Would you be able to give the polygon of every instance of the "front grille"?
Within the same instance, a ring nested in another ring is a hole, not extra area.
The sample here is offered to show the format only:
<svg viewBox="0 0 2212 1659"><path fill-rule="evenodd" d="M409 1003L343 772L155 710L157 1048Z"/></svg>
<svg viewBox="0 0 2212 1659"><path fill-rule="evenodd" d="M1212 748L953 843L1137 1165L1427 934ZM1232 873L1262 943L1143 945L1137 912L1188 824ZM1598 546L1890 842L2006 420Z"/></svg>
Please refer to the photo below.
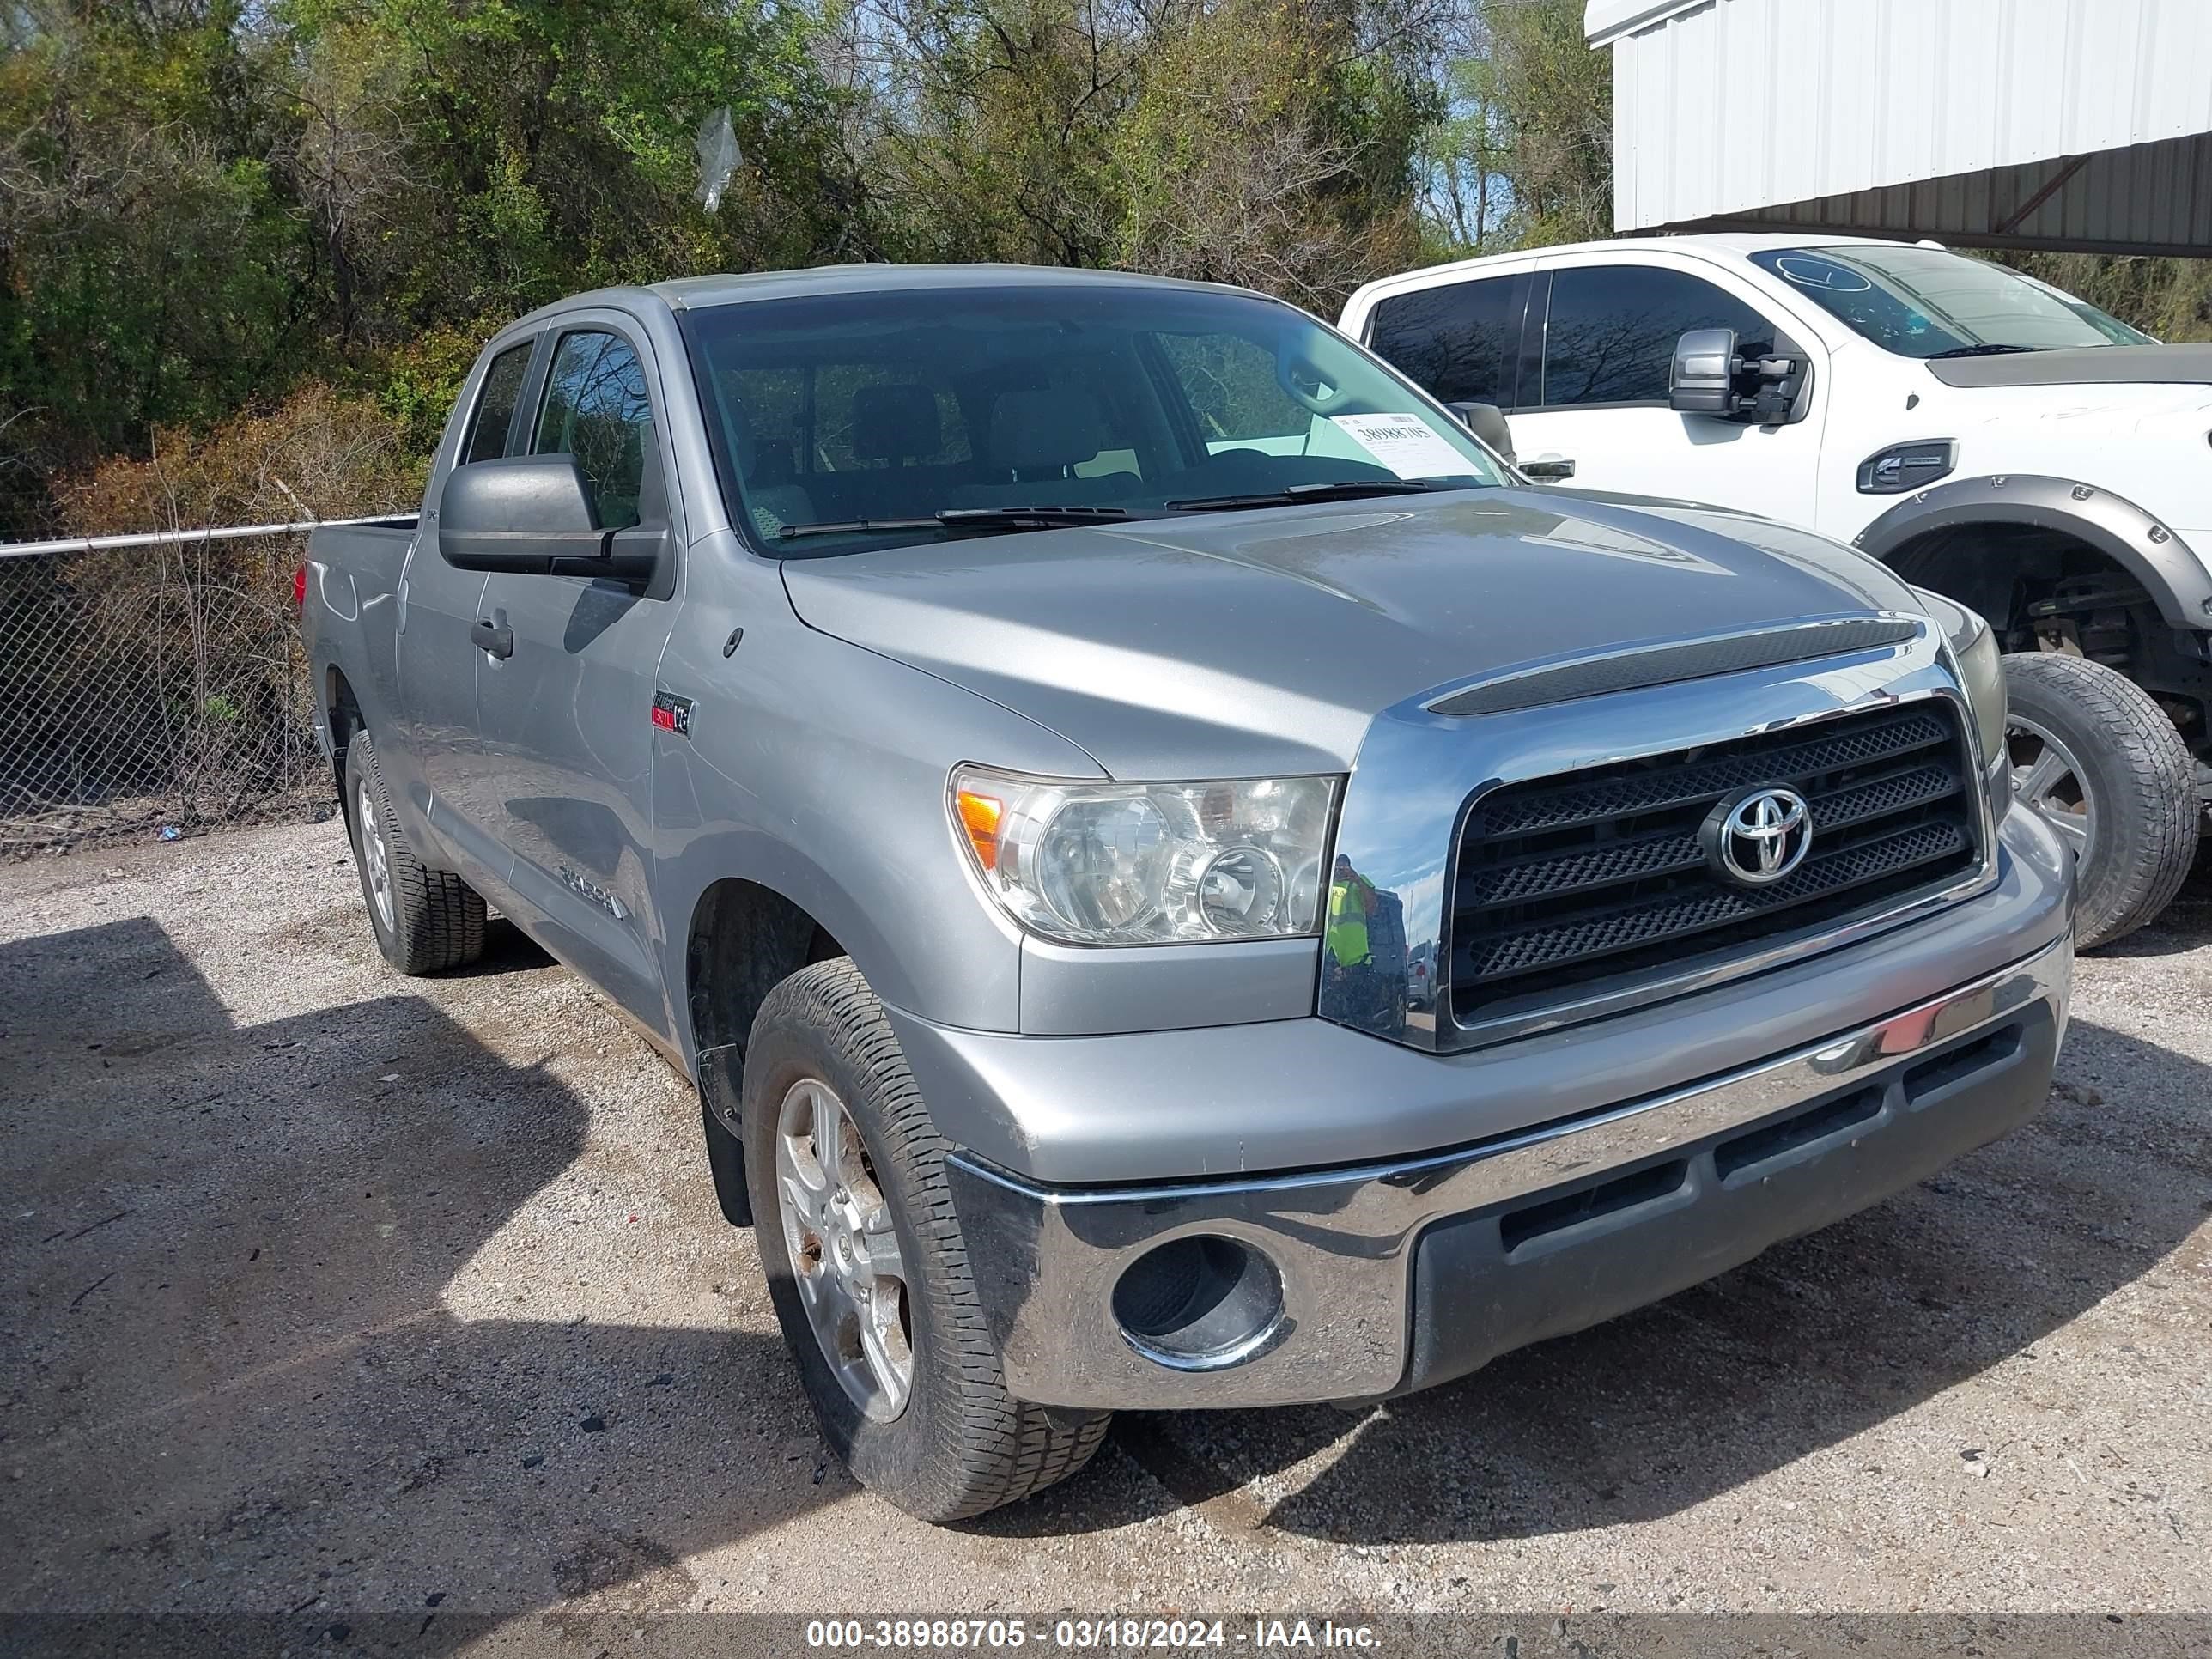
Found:
<svg viewBox="0 0 2212 1659"><path fill-rule="evenodd" d="M1499 787L1480 799L1468 814L1459 848L1451 924L1451 1008L1461 1024L1476 1024L1502 1004L1559 991L1598 995L1618 981L1810 930L1863 908L1955 881L1976 863L1978 813L1961 733L1948 704L1922 703ZM1814 837L1805 861L1789 876L1765 889L1737 886L1711 869L1699 842L1699 826L1718 800L1749 786L1789 786L1807 799Z"/></svg>

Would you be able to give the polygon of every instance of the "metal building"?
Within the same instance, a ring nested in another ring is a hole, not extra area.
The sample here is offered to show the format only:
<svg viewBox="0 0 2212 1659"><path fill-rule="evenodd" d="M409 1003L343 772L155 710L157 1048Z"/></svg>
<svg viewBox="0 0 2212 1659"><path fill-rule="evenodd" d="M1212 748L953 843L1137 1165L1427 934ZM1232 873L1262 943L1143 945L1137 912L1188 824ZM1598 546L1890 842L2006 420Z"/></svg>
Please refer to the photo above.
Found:
<svg viewBox="0 0 2212 1659"><path fill-rule="evenodd" d="M1615 223L1619 230L1785 228L1934 238L1956 245L2212 256L2212 0L1588 0L1584 25L1591 46L1613 53Z"/></svg>

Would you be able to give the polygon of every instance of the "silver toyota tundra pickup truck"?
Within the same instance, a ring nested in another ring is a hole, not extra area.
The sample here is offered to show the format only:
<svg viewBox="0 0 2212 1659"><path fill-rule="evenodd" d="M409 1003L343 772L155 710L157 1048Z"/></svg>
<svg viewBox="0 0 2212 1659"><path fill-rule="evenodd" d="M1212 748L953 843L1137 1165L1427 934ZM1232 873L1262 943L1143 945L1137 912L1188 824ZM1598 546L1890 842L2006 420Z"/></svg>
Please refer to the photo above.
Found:
<svg viewBox="0 0 2212 1659"><path fill-rule="evenodd" d="M378 945L406 973L455 968L482 950L488 903L588 980L696 1084L722 1211L755 1233L775 1306L825 1435L860 1479L915 1515L945 1521L1025 1496L1082 1466L1115 1410L1371 1400L1462 1376L1502 1352L1667 1296L1912 1184L2039 1109L2063 1035L2071 963L2069 858L2045 824L2009 805L1996 644L1981 619L1821 537L1723 511L1534 489L1407 379L1303 312L1244 291L1127 276L1025 269L855 267L592 292L524 318L491 341L465 385L413 523L321 530L310 541L304 615L327 741Z"/></svg>

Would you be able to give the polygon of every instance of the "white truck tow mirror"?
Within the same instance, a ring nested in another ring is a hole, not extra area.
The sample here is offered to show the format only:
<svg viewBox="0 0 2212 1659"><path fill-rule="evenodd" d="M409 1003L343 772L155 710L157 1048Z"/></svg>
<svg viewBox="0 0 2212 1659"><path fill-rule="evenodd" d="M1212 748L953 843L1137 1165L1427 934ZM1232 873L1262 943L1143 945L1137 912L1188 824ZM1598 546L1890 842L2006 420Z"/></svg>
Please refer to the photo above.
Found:
<svg viewBox="0 0 2212 1659"><path fill-rule="evenodd" d="M1709 329L1687 331L1680 337L1673 357L1669 382L1668 407L1678 412L1735 418L1740 408L1734 382L1738 371L1738 337L1732 329Z"/></svg>

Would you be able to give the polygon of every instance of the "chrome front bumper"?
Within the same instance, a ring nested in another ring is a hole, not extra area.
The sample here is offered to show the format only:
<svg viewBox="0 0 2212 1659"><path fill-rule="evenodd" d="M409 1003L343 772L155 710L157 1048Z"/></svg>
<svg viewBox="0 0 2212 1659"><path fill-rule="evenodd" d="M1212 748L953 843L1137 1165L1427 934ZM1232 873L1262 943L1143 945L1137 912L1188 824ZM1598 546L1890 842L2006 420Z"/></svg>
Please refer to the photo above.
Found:
<svg viewBox="0 0 2212 1659"><path fill-rule="evenodd" d="M2040 1109L2063 1028L2072 960L2071 939L1887 1018L1743 1069L1476 1146L1385 1164L1258 1178L1103 1189L1042 1187L957 1152L948 1165L978 1290L993 1322L1011 1393L1045 1405L1143 1409L1248 1406L1376 1397L1459 1375L1515 1346L1583 1327L1704 1280L1784 1237L1814 1230L1913 1183ZM1188 1236L1225 1237L1265 1257L1280 1286L1279 1310L1228 1352L1169 1364L1140 1352L1115 1319L1113 1292L1125 1271L1158 1245Z"/></svg>

